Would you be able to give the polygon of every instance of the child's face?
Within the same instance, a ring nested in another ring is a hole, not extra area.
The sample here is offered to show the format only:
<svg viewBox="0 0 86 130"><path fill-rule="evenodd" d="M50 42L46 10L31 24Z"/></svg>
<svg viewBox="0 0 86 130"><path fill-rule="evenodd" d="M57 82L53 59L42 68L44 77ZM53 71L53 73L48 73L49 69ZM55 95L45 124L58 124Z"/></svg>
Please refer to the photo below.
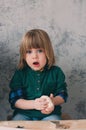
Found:
<svg viewBox="0 0 86 130"><path fill-rule="evenodd" d="M31 49L30 49L27 51L25 59L27 64L28 64L28 66L32 68L32 69L36 71L41 70L42 70L45 65L47 61L46 56L44 50L45 49L37 48L38 49L33 48Z"/></svg>

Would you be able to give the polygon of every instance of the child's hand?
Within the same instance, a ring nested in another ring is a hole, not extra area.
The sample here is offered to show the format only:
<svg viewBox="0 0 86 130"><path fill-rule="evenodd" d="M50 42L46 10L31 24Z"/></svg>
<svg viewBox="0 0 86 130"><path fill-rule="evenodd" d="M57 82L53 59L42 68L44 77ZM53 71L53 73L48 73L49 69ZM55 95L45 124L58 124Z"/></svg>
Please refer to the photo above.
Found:
<svg viewBox="0 0 86 130"><path fill-rule="evenodd" d="M45 99L46 99L48 103L48 106L42 110L40 111L44 114L50 114L54 109L54 105L50 97L46 96L43 96L40 98Z"/></svg>
<svg viewBox="0 0 86 130"><path fill-rule="evenodd" d="M44 110L48 105L48 103L46 99L38 98L34 100L34 109L39 110Z"/></svg>

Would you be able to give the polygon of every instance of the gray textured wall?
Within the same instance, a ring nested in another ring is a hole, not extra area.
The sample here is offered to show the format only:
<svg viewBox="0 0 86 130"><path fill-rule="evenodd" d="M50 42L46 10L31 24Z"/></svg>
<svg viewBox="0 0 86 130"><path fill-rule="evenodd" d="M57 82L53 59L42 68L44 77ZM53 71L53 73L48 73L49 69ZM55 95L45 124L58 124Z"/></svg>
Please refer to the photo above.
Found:
<svg viewBox="0 0 86 130"><path fill-rule="evenodd" d="M66 76L68 87L69 94L69 98L67 103L63 105L63 112L70 114L73 119L77 119L86 118L86 0L0 0L0 120L6 120L7 115L12 112L8 102L9 85L9 81L14 71L18 61L19 56L19 52L18 52L21 39L23 35L28 30L34 28L39 28L44 29L47 31L51 38L55 52L57 64L62 68Z"/></svg>

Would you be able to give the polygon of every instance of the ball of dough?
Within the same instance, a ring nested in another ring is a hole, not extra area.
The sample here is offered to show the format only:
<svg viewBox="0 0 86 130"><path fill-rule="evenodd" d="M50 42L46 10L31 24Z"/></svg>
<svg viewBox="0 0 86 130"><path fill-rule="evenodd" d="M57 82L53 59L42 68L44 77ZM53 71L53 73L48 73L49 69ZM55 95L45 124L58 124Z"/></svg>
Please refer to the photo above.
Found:
<svg viewBox="0 0 86 130"><path fill-rule="evenodd" d="M48 96L47 96L44 95L40 97L43 98L47 100L48 102L48 107L46 108L46 112L47 111L52 108L54 109L54 105L51 100Z"/></svg>

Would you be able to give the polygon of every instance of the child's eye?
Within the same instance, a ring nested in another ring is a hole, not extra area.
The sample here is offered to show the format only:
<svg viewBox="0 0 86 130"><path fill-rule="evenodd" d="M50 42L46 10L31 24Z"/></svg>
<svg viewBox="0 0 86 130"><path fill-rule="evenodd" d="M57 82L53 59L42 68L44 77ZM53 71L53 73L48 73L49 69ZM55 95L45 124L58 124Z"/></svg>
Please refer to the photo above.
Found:
<svg viewBox="0 0 86 130"><path fill-rule="evenodd" d="M40 53L44 51L41 49L38 50L39 54Z"/></svg>
<svg viewBox="0 0 86 130"><path fill-rule="evenodd" d="M30 50L29 49L26 53L30 54L32 51Z"/></svg>

